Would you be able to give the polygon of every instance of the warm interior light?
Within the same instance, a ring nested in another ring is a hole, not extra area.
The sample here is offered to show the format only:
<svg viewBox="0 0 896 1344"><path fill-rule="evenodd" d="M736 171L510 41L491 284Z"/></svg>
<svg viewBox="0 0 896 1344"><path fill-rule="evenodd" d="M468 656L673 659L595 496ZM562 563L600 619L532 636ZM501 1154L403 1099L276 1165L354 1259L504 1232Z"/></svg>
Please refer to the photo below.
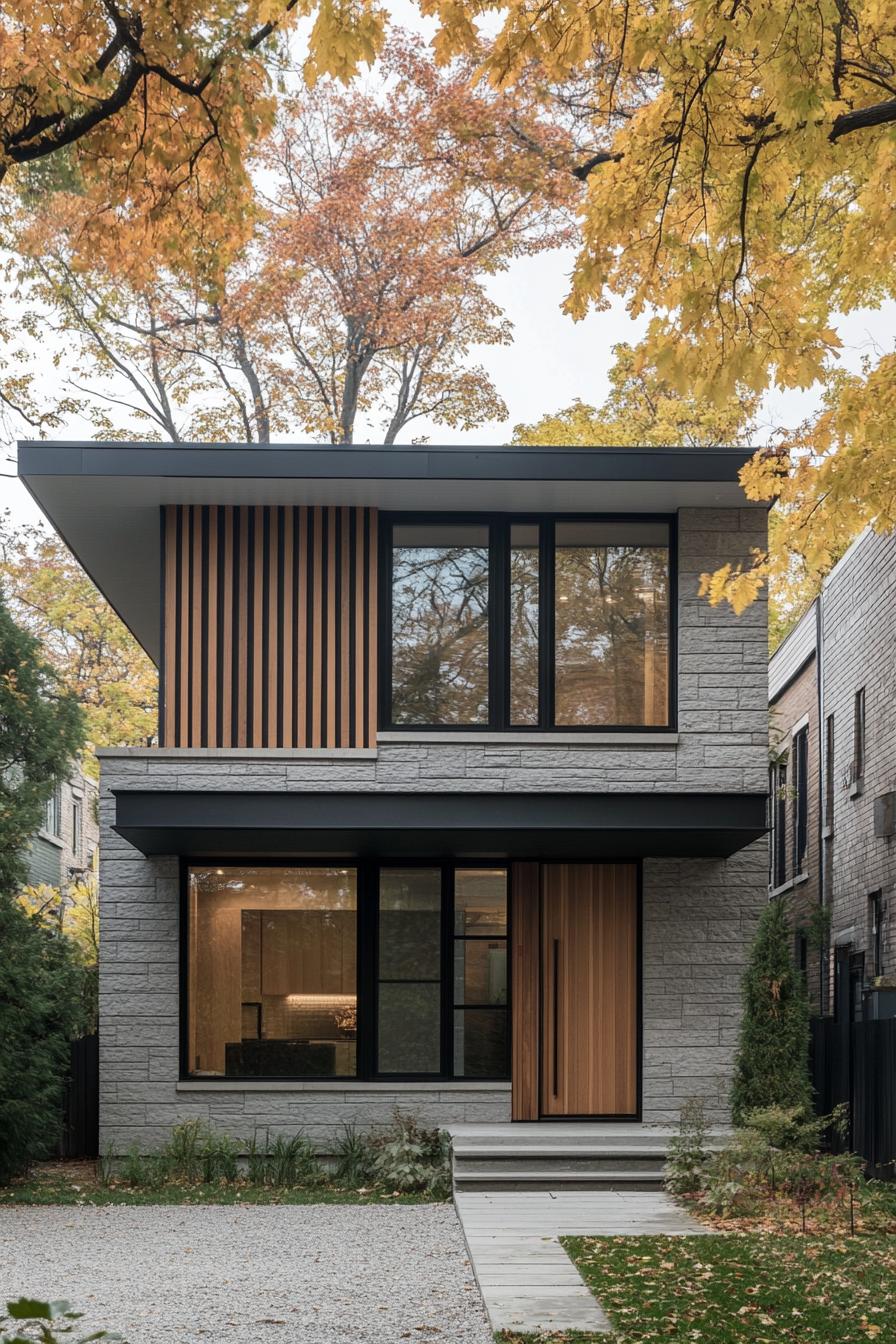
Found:
<svg viewBox="0 0 896 1344"><path fill-rule="evenodd" d="M356 1003L356 995L352 994L322 993L291 993L284 996L288 1003L319 1003L323 1002L332 1004L349 1005Z"/></svg>

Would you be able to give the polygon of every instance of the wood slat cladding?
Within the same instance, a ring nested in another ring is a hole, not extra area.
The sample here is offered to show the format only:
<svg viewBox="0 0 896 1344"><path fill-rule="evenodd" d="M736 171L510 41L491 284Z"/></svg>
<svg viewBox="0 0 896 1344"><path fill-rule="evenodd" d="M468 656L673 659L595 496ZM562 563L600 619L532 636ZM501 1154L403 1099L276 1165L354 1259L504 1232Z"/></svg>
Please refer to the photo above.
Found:
<svg viewBox="0 0 896 1344"><path fill-rule="evenodd" d="M377 510L349 507L170 505L162 509L163 648L159 730L160 745L190 747L368 747L376 743L376 630Z"/></svg>

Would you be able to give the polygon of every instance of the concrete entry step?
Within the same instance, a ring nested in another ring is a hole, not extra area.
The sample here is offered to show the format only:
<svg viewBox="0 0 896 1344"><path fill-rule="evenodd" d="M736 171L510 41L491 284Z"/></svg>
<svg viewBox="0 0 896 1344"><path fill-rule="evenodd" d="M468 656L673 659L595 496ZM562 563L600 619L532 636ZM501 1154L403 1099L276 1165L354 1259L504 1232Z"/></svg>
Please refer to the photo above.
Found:
<svg viewBox="0 0 896 1344"><path fill-rule="evenodd" d="M556 1145L541 1147L530 1145L515 1147L508 1146L493 1150L482 1147L455 1146L453 1152L455 1164L466 1171L495 1167L515 1166L521 1168L532 1165L541 1166L547 1163L586 1170L605 1170L622 1167L634 1170L653 1170L665 1164L666 1152L664 1148L622 1146L594 1151L585 1146Z"/></svg>
<svg viewBox="0 0 896 1344"><path fill-rule="evenodd" d="M549 1122L488 1125L459 1125L451 1128L454 1190L517 1192L561 1190L655 1191L662 1188L668 1142L677 1131L670 1127L647 1126L633 1123L589 1122ZM723 1134L712 1135L712 1147L723 1142Z"/></svg>
<svg viewBox="0 0 896 1344"><path fill-rule="evenodd" d="M455 1174L454 1191L483 1191L511 1193L531 1190L544 1191L574 1190L595 1192L631 1190L645 1192L663 1190L663 1177L661 1173L654 1175L642 1172L594 1173L573 1172L564 1173L553 1172L526 1172Z"/></svg>

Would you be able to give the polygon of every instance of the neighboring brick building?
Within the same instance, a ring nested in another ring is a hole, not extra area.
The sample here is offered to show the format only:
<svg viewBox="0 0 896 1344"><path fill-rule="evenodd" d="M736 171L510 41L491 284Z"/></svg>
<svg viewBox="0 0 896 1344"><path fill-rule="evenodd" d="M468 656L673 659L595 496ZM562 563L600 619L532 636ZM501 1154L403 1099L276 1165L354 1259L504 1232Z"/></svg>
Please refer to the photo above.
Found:
<svg viewBox="0 0 896 1344"><path fill-rule="evenodd" d="M879 979L896 976L896 929L892 918L896 872L896 533L880 535L867 531L856 540L825 581L821 595L769 661L769 679L772 822L769 876L772 895L792 893L797 959L806 965L813 1005L823 1012L858 1017L874 1008L863 1001ZM819 955L802 935L813 928L812 911L822 905L830 925L826 951Z"/></svg>
<svg viewBox="0 0 896 1344"><path fill-rule="evenodd" d="M892 917L896 875L896 847L894 809L896 782L896 532L881 536L869 531L861 535L832 571L821 596L822 702L826 739L833 747L825 752L824 791L828 801L824 818L824 891L831 907L831 1011L845 1012L849 1002L854 1016L862 994L879 977L896 975L896 931Z"/></svg>

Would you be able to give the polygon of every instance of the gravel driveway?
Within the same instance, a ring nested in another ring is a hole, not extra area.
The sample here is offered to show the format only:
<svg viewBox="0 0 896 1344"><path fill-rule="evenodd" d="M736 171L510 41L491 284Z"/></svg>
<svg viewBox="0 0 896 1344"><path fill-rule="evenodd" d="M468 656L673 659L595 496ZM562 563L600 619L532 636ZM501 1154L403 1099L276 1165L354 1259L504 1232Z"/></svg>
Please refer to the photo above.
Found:
<svg viewBox="0 0 896 1344"><path fill-rule="evenodd" d="M314 1206L278 1207L7 1207L0 1210L0 1303L21 1295L67 1299L86 1316L79 1326L117 1330L133 1344L191 1344L196 1341L230 1344L388 1344L404 1340L444 1340L453 1344L489 1344L492 1338L452 1206Z"/></svg>

